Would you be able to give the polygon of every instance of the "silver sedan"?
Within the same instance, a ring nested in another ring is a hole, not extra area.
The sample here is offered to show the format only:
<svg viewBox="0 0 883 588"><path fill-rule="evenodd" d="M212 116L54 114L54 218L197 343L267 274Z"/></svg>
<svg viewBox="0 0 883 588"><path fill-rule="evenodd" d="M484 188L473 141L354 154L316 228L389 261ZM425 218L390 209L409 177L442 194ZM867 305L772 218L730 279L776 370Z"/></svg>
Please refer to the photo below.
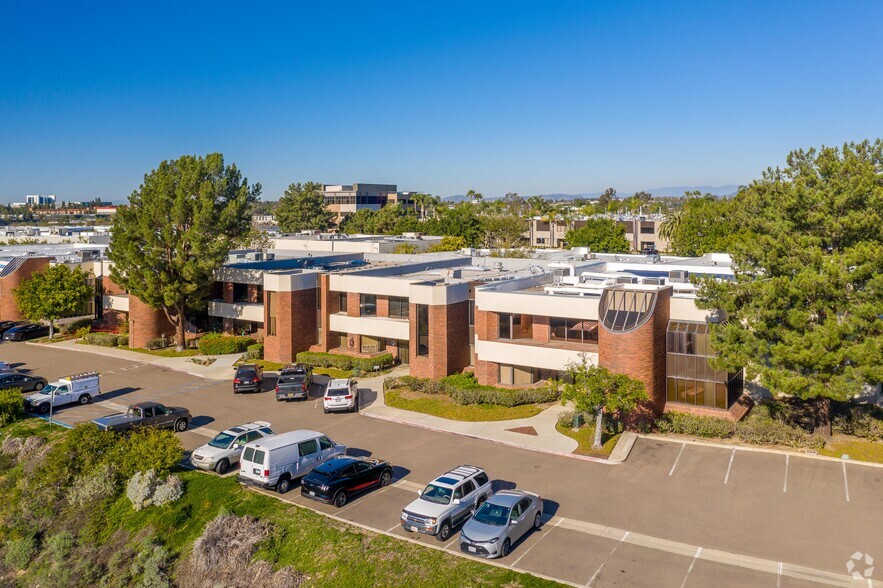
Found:
<svg viewBox="0 0 883 588"><path fill-rule="evenodd" d="M503 490L492 495L462 527L460 535L460 548L462 552L488 558L504 557L508 555L513 545L532 529L538 529L541 525L543 506L542 498L537 494L516 490Z"/></svg>

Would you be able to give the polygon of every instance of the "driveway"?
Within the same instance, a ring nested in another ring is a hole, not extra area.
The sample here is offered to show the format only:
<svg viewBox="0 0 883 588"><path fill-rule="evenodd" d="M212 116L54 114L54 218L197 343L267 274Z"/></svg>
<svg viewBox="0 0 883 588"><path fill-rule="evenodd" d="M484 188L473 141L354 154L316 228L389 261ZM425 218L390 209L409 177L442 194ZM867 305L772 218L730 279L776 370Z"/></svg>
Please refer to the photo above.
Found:
<svg viewBox="0 0 883 588"><path fill-rule="evenodd" d="M0 344L0 358L51 379L79 371L99 370L103 394L100 403L58 409L57 418L70 424L103 415L135 401L154 400L191 409L195 426L180 436L188 451L223 429L248 420L269 420L277 431L307 428L321 431L363 455L378 455L398 466L396 484L358 498L340 510L303 499L296 488L284 498L382 531L438 546L436 539L404 532L397 523L400 511L428 481L450 468L466 462L484 466L498 487L516 487L540 493L546 504L543 528L522 540L502 564L581 586L806 586L821 585L868 586L847 576L847 563L857 551L883 561L883 469L849 463L639 439L625 464L613 466L538 453L476 439L436 432L352 414L322 414L319 384L308 401L285 403L275 401L269 376L262 393L233 396L230 383L206 380L154 366L81 353L14 343ZM454 539L442 547L457 551ZM883 578L882 563L873 577Z"/></svg>

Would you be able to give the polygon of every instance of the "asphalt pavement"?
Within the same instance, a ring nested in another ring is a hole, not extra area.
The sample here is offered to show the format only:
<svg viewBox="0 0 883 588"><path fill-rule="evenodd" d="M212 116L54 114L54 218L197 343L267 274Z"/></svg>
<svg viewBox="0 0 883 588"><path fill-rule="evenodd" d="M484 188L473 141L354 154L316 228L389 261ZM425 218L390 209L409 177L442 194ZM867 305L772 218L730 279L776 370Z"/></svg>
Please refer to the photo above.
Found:
<svg viewBox="0 0 883 588"><path fill-rule="evenodd" d="M540 493L545 501L544 526L526 536L500 564L579 586L855 586L883 586L883 469L854 463L826 461L806 457L708 447L640 438L624 464L608 465L530 451L486 441L369 418L360 414L322 414L319 384L308 401L281 403L274 400L272 378L268 376L262 393L233 395L230 383L209 380L140 362L19 343L2 343L0 359L52 379L80 371L99 370L103 395L91 405L59 408L55 418L70 424L109 414L133 402L151 400L189 408L194 417L193 427L180 435L186 450L194 449L225 428L252 420L268 420L277 432L303 428L318 430L349 446L352 453L386 458L397 467L393 486L358 497L340 510L302 498L297 487L283 498L383 532L456 552L457 541L442 545L433 538L405 532L398 524L400 511L430 479L463 462L485 467L497 488L516 487ZM877 571L868 578L865 554L878 559ZM377 400L373 392L363 389L362 406ZM862 579L853 579L848 571L858 572Z"/></svg>

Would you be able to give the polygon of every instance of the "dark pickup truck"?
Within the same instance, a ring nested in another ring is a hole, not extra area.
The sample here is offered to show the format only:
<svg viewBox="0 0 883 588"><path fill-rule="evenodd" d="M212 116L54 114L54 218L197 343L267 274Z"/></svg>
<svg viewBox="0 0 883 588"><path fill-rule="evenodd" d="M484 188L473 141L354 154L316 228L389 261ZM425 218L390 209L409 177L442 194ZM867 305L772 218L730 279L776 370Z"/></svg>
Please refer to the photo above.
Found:
<svg viewBox="0 0 883 588"><path fill-rule="evenodd" d="M167 407L157 402L141 402L129 406L126 413L118 413L91 420L102 430L118 431L125 431L136 428L148 427L157 428L171 428L179 432L185 431L192 417L188 409L180 407Z"/></svg>
<svg viewBox="0 0 883 588"><path fill-rule="evenodd" d="M309 390L312 383L312 367L302 364L285 367L280 373L275 391L277 401L296 399L301 399L306 400L309 394Z"/></svg>

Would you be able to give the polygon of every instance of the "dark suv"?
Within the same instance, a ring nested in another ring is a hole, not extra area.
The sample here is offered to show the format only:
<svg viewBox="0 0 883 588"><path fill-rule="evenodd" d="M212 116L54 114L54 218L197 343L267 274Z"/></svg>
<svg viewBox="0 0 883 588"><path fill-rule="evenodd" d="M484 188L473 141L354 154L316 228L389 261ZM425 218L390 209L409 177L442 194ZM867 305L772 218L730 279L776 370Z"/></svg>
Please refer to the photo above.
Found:
<svg viewBox="0 0 883 588"><path fill-rule="evenodd" d="M260 392L263 381L263 368L255 364L241 364L237 369L233 382L233 387L234 395L243 392Z"/></svg>
<svg viewBox="0 0 883 588"><path fill-rule="evenodd" d="M286 366L280 373L275 390L276 399L280 401L294 399L308 399L310 387L312 383L312 367L302 364Z"/></svg>

